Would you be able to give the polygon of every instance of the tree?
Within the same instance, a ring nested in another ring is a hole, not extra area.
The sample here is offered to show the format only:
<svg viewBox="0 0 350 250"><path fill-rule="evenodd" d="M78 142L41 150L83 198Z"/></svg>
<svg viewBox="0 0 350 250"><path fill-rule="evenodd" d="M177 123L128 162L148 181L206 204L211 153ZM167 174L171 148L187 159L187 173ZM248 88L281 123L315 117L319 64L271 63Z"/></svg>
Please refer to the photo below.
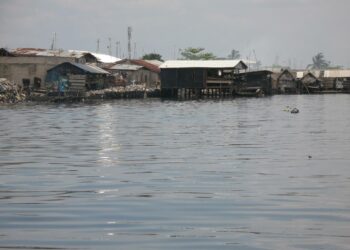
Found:
<svg viewBox="0 0 350 250"><path fill-rule="evenodd" d="M183 58L183 59L192 60L209 60L216 59L216 57L213 53L207 52L202 52L206 49L202 48L197 48L189 47L183 50L182 50L181 54Z"/></svg>
<svg viewBox="0 0 350 250"><path fill-rule="evenodd" d="M234 49L233 48L231 52L228 56L228 59L239 59L241 56L239 51Z"/></svg>
<svg viewBox="0 0 350 250"><path fill-rule="evenodd" d="M148 53L150 54L146 54L141 58L144 60L154 60L163 61L162 56L160 54L154 53Z"/></svg>
<svg viewBox="0 0 350 250"><path fill-rule="evenodd" d="M329 67L330 63L329 61L326 61L322 52L320 52L312 58L313 63L308 65L307 68L314 69L325 69Z"/></svg>

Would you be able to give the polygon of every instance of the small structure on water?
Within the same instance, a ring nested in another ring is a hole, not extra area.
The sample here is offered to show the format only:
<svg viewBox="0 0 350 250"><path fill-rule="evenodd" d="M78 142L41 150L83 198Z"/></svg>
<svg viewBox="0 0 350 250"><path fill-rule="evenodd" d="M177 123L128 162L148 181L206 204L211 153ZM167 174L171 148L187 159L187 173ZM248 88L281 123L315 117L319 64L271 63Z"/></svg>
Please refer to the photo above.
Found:
<svg viewBox="0 0 350 250"><path fill-rule="evenodd" d="M94 90L106 88L110 86L109 77L110 73L96 66L91 65L68 62L57 65L47 71L46 83L49 89L54 92L84 92L88 90Z"/></svg>
<svg viewBox="0 0 350 250"><path fill-rule="evenodd" d="M260 70L256 71L251 71L237 74L236 79L233 90L234 90L234 94L241 96L254 96L271 95L272 93L272 80L271 76L273 72L272 71L264 70Z"/></svg>
<svg viewBox="0 0 350 250"><path fill-rule="evenodd" d="M233 90L234 77L241 71L247 69L247 65L241 60L175 60L173 61L167 61L160 66L161 72L161 88L162 96L177 97L178 95L190 97L194 96L198 97L202 95L206 95L210 96L217 95L231 95Z"/></svg>
<svg viewBox="0 0 350 250"><path fill-rule="evenodd" d="M273 73L272 76L272 92L275 94L296 94L298 91L297 81L296 81L295 77L292 72L287 69L283 69L280 73Z"/></svg>
<svg viewBox="0 0 350 250"><path fill-rule="evenodd" d="M299 93L303 94L304 93L308 93L308 94L320 91L322 90L322 84L314 74L310 72L308 72L302 76L298 71L297 73L297 77L299 85Z"/></svg>

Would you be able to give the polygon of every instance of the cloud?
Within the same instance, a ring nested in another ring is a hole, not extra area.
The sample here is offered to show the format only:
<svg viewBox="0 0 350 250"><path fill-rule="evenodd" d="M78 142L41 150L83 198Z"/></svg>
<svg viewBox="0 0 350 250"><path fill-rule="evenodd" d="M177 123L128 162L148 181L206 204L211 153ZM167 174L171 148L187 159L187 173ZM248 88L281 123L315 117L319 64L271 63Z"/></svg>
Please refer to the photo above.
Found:
<svg viewBox="0 0 350 250"><path fill-rule="evenodd" d="M127 40L126 31L128 26L133 26L133 42L137 43L138 53L157 51L167 58L173 57L175 50L189 46L202 46L220 56L226 56L231 49L240 49L243 55L248 56L253 49L264 64L271 64L278 55L283 62L296 57L306 65L318 51L323 51L326 57L331 59L337 64L344 64L350 66L349 54L350 46L348 42L350 34L346 32L350 17L346 12L350 7L350 2L343 0L334 1L320 0L234 0L175 0L171 1L159 0L74 0L37 0L33 1L19 0L1 0L0 5L0 20L2 24L0 28L0 46L21 47L48 47L53 32L57 32L59 46L66 49L73 49L96 50L96 39L101 39L101 50L106 52L108 37L112 37L113 43L120 40L125 54Z"/></svg>

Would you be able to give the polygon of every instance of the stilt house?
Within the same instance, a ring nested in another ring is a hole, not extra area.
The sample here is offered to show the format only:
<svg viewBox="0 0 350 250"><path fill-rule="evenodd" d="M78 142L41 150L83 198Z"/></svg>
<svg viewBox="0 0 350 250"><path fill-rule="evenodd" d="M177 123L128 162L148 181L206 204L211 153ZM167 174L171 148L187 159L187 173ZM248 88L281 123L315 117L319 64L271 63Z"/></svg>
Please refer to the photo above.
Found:
<svg viewBox="0 0 350 250"><path fill-rule="evenodd" d="M177 95L178 90L186 90L190 89L197 92L197 93L204 89L216 89L228 92L232 91L235 75L241 71L247 69L247 65L241 60L176 60L172 61L167 61L160 66L161 72L161 86L162 94L167 95Z"/></svg>

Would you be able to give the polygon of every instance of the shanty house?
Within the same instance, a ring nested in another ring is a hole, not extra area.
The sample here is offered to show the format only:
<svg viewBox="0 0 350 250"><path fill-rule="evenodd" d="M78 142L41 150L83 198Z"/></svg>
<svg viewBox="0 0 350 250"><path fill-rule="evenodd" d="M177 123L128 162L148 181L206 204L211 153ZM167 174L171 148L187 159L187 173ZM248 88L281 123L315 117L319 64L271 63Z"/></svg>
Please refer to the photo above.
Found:
<svg viewBox="0 0 350 250"><path fill-rule="evenodd" d="M234 80L234 75L247 68L246 64L240 60L175 60L173 61L167 61L160 66L161 72L161 87L162 91L182 89L195 89L218 88L231 88Z"/></svg>
<svg viewBox="0 0 350 250"><path fill-rule="evenodd" d="M7 53L3 52L0 56L0 78L6 78L11 81L26 88L40 89L44 87L44 81L46 76L47 70L59 64L66 62L73 62L76 60L71 57L42 56L30 55L22 56L11 52Z"/></svg>
<svg viewBox="0 0 350 250"><path fill-rule="evenodd" d="M146 87L150 88L151 87L157 87L160 82L160 75L159 77L160 70L159 66L150 62L143 60L129 60L125 59L127 60L122 60L113 65L108 68L104 68L115 76L117 85L140 84L146 84Z"/></svg>
<svg viewBox="0 0 350 250"><path fill-rule="evenodd" d="M297 82L292 72L287 69L286 69L279 73L273 73L272 76L272 89L273 93L284 94L293 94L297 93L298 89Z"/></svg>
<svg viewBox="0 0 350 250"><path fill-rule="evenodd" d="M314 74L310 72L297 72L297 73L296 77L298 82L299 88L299 92L302 93L311 93L316 91L320 91L322 88L322 84Z"/></svg>
<svg viewBox="0 0 350 250"><path fill-rule="evenodd" d="M86 52L70 52L62 50L51 50L36 48L18 48L12 50L0 49L0 77L6 78L28 89L40 89L44 87L44 81L46 77L47 70L55 66L65 62L88 63L97 63L97 58L90 53Z"/></svg>
<svg viewBox="0 0 350 250"><path fill-rule="evenodd" d="M272 76L272 71L264 70L260 70L256 71L252 71L240 73L236 75L236 79L234 87L234 94L240 95L253 96L258 96L264 94L271 95L272 93L272 81L271 74Z"/></svg>
<svg viewBox="0 0 350 250"><path fill-rule="evenodd" d="M88 90L92 90L101 89L109 87L108 76L110 73L96 66L85 64L74 63L70 62L66 62L56 66L52 68L47 71L46 83L48 87L53 91L64 92L84 92Z"/></svg>

